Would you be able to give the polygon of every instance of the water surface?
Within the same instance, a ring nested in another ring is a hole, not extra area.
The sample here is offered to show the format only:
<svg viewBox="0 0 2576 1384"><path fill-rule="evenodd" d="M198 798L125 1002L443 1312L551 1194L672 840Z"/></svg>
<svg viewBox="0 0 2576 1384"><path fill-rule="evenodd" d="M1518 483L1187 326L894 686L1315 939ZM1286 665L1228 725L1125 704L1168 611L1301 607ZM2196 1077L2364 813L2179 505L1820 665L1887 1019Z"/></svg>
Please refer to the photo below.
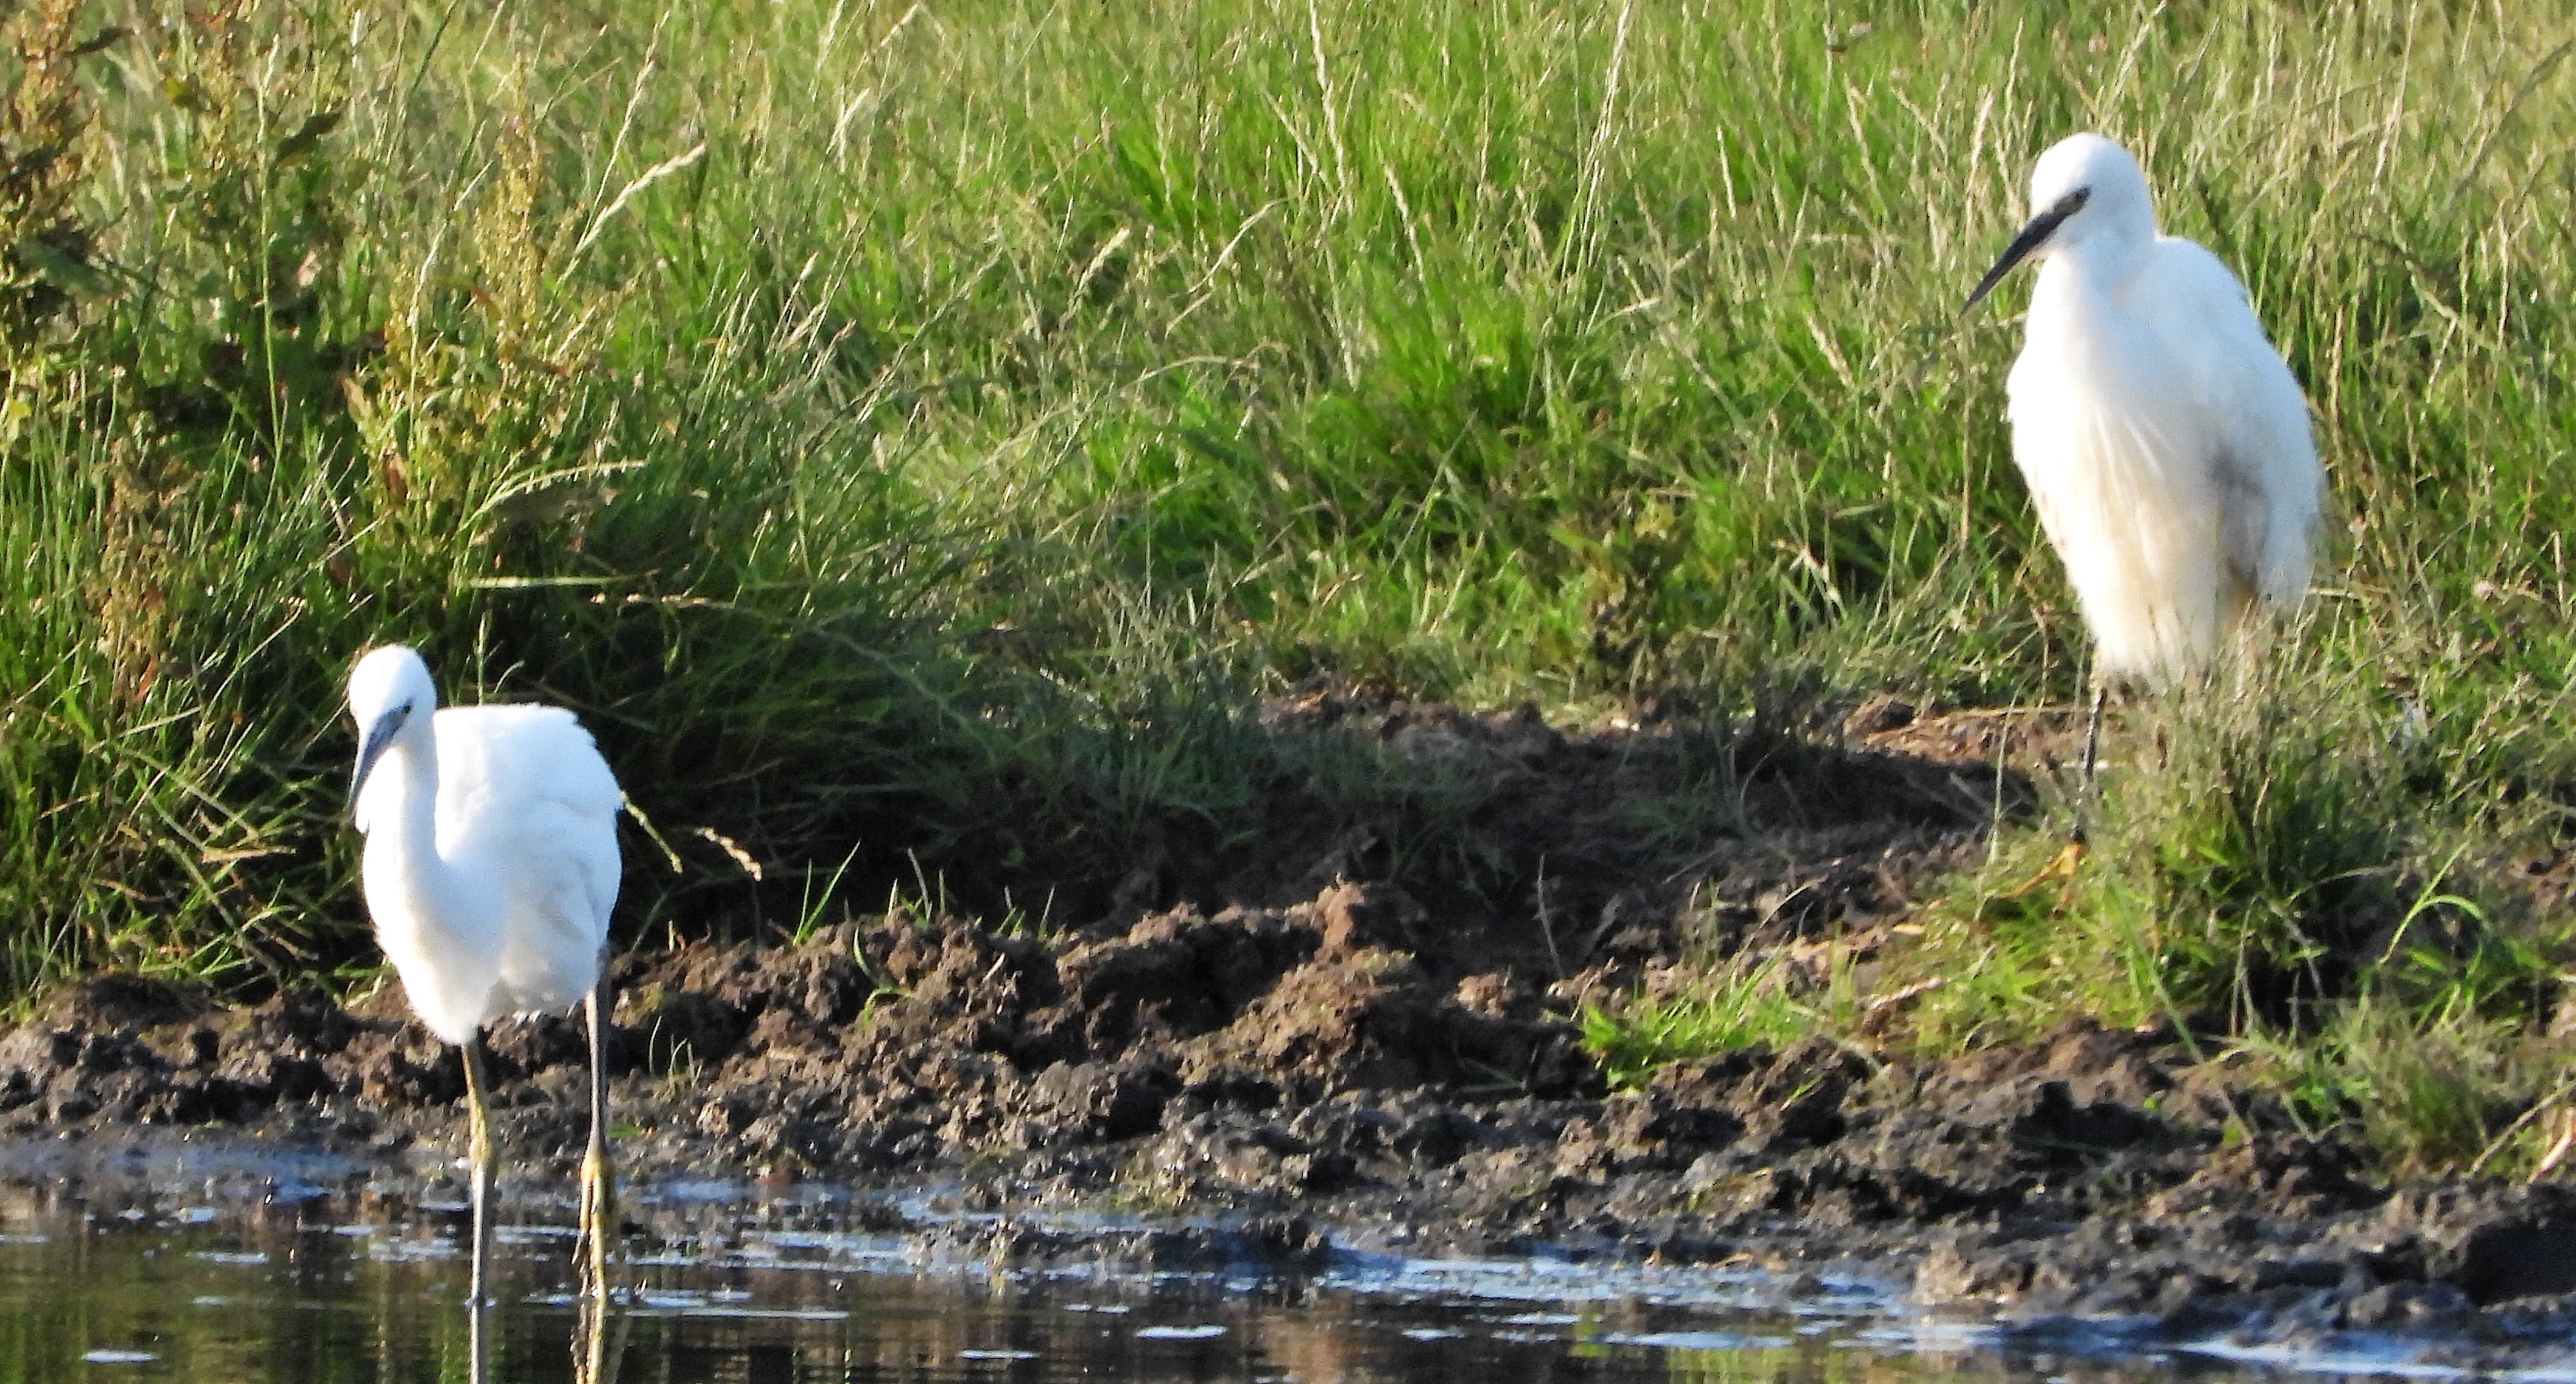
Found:
<svg viewBox="0 0 2576 1384"><path fill-rule="evenodd" d="M1020 1270L929 1253L895 1233L887 1205L811 1188L769 1193L705 1184L629 1194L664 1237L630 1271L640 1287L621 1359L622 1381L1016 1380L1829 1381L1853 1384L2235 1377L2185 1357L2075 1360L2001 1349L1976 1326L1921 1318L1868 1276L1584 1265L1554 1260L1464 1262L1339 1255L1317 1273L1288 1276L1247 1266L1153 1273L1100 1265ZM346 1164L139 1154L119 1178L75 1177L20 1157L0 1198L0 1384L80 1380L463 1381L467 1349L461 1207ZM493 1379L571 1381L570 1209L537 1197L512 1207L500 1245Z"/></svg>

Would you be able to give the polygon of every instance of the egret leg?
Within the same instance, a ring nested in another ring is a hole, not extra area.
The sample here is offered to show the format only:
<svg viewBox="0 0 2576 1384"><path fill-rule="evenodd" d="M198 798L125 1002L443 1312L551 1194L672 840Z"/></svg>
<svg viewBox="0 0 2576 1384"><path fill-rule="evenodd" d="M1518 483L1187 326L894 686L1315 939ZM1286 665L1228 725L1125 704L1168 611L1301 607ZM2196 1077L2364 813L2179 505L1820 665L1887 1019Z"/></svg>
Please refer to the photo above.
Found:
<svg viewBox="0 0 2576 1384"><path fill-rule="evenodd" d="M587 1354L585 1380L606 1381L611 1367L608 1317L616 1290L613 1242L620 1228L608 1141L609 1125L608 1078L605 1065L609 983L604 973L585 1001L591 1046L591 1129L583 1166L580 1202L580 1237L583 1250L584 1314L591 1324L583 1343Z"/></svg>
<svg viewBox="0 0 2576 1384"><path fill-rule="evenodd" d="M495 1173L495 1159L487 1106L488 1076L485 1069L483 1047L479 1033L462 1047L470 1110L469 1114L471 1235L469 1303L470 1373L477 1381L484 1377L485 1363L483 1329L485 1309L490 1300L486 1281L492 1233L491 1204Z"/></svg>
<svg viewBox="0 0 2576 1384"><path fill-rule="evenodd" d="M2093 687L2082 753L2080 788L2071 843L2079 847L2087 844L2089 825L2097 798L2098 735L2106 698L2106 686L2097 680Z"/></svg>

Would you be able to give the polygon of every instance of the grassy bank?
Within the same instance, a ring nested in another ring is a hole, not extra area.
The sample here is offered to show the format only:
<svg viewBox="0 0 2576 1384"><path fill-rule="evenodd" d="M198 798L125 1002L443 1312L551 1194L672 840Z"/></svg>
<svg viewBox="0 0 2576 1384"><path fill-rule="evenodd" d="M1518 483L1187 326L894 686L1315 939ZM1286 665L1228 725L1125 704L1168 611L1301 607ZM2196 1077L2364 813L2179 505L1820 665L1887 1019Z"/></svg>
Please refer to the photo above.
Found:
<svg viewBox="0 0 2576 1384"><path fill-rule="evenodd" d="M621 927L633 936L776 922L941 879L988 914L1108 894L1136 850L1256 839L1283 786L1437 864L1458 804L1345 749L1264 732L1254 701L1315 672L1578 719L1676 692L1721 736L1892 690L1937 705L2064 703L2081 684L2081 630L2005 453L2000 382L2017 338L2008 311L1959 321L1955 304L2017 220L2028 159L2070 128L2103 128L2140 150L2173 228L2234 262L2314 401L2333 492L2323 598L2248 683L2128 718L2095 853L2075 880L2016 892L2055 848L2062 808L2000 828L1992 865L1933 901L1881 987L1932 980L1889 1039L1933 1049L2036 1032L2070 1011L2126 1022L2188 1013L2321 1120L2367 1117L2392 1154L2434 1164L2472 1158L2550 1089L2560 841L2576 787L2567 572L2576 181L2557 135L2576 114L2575 25L2538 13L2403 6L1921 4L1867 15L1811 5L775 3L671 8L32 3L14 10L0 293L0 909L5 989L110 964L237 984L370 959L354 893L338 678L367 641L417 642L458 699L544 695L583 710L641 810ZM1690 1019L1749 1002L1778 1031L1856 1022L1834 995L1753 960L1710 956L1706 995L1600 1016L1605 1043L1650 1030L1704 1046L1742 1025Z"/></svg>

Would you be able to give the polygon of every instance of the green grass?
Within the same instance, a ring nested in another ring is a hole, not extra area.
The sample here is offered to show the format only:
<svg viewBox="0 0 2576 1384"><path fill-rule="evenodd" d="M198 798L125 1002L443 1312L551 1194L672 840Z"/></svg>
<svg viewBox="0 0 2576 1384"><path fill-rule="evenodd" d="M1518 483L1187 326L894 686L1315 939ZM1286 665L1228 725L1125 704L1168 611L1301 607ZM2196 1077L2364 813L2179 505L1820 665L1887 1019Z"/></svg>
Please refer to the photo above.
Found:
<svg viewBox="0 0 2576 1384"><path fill-rule="evenodd" d="M1720 720L1896 691L1941 703L2064 703L2081 684L2082 635L2007 457L2000 403L2014 322L1955 306L2014 224L2030 157L2078 126L2130 141L2161 193L2164 220L2236 264L2313 401L2333 491L2322 599L2250 694L2130 714L2098 851L2066 898L1999 900L2063 820L2007 825L1992 869L1955 885L1910 964L1945 977L1908 1019L1926 1048L2024 1034L2066 1013L2208 1012L2245 1041L2287 1043L2321 1112L2397 1083L2469 1091L2483 1129L2529 1105L2564 915L2521 871L2557 859L2576 791L2569 574L2576 180L2559 135L2576 115L2575 24L2535 7L1919 4L1860 11L1778 0L1695 6L1491 3L727 4L670 8L37 3L18 7L0 209L0 991L107 964L180 971L236 985L369 959L351 880L338 678L367 641L420 643L456 699L544 695L583 711L655 832L631 852L629 933L804 925L836 890L862 901L943 876L992 917L1114 883L1140 842L1244 843L1283 782L1340 812L1400 822L1400 853L1457 853L1458 794L1257 727L1253 699L1319 670L1491 707L1529 699L1569 717L1676 690ZM2396 979L2407 947L2452 981Z"/></svg>
<svg viewBox="0 0 2576 1384"><path fill-rule="evenodd" d="M1847 966L1819 975L1806 974L1783 949L1756 956L1743 955L1703 966L1685 990L1610 1006L1588 1005L1578 1018L1587 1045L1598 1054L1609 1083L1620 1090L1640 1088L1662 1067L1676 1061L1747 1048L1781 1048L1809 1033L1849 1028L1858 1017Z"/></svg>

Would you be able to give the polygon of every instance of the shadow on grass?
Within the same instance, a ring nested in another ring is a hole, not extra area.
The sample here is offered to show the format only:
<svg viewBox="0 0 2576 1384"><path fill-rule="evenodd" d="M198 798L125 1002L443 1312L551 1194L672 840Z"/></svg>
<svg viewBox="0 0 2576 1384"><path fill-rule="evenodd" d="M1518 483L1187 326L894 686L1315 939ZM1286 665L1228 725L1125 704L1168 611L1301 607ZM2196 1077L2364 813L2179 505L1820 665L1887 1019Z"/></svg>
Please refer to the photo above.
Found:
<svg viewBox="0 0 2576 1384"><path fill-rule="evenodd" d="M1320 676L1266 700L1213 685L1107 722L890 709L879 726L890 735L906 716L946 745L908 744L904 784L819 786L793 774L760 789L771 796L800 790L843 811L810 816L796 855L753 873L739 846L670 803L646 805L683 869L674 876L656 847L632 852L629 879L647 946L669 937L790 935L880 911L898 894L1005 929L1122 931L1144 913L1168 908L1287 907L1341 880L1396 885L1413 911L1417 949L1443 974L1499 969L1584 990L1633 984L1645 968L1705 953L1814 937L1899 913L1925 879L1971 862L1995 822L2031 813L2039 796L2025 773L2002 765L2003 735L1876 702L1845 723L1787 696L1757 697L1752 711L1711 711L1669 694L1587 727L1552 726L1532 707L1479 713Z"/></svg>

